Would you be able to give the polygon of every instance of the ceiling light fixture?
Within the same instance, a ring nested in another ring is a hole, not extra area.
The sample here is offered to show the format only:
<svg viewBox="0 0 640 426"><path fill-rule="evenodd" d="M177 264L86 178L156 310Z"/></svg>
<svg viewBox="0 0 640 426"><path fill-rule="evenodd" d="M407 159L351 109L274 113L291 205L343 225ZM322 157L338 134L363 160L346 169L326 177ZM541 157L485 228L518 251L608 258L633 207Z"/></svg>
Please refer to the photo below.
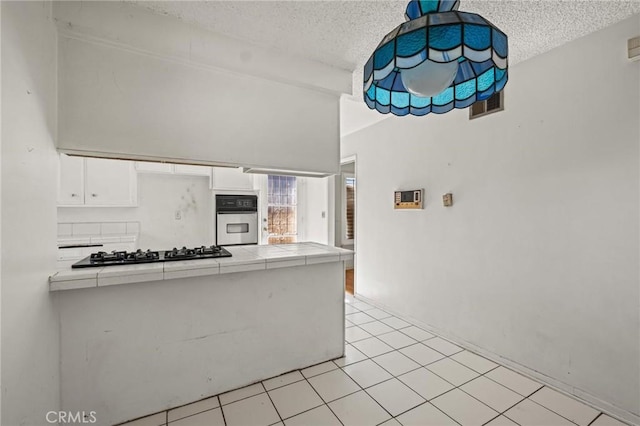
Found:
<svg viewBox="0 0 640 426"><path fill-rule="evenodd" d="M439 114L448 112L454 108L466 108L475 102L484 100L503 89L508 79L507 64L508 48L507 35L478 14L458 11L459 0L411 0L407 6L406 21L385 36L364 66L364 100L369 107L385 114L390 112L396 116L413 115L422 116L431 112Z"/></svg>

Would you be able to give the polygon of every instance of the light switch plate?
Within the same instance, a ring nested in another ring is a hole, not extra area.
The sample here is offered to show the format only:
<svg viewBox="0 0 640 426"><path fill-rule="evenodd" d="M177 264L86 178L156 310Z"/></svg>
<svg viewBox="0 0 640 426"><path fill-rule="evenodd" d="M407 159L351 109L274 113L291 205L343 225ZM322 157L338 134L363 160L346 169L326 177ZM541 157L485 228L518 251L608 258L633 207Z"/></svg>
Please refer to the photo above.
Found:
<svg viewBox="0 0 640 426"><path fill-rule="evenodd" d="M452 193L448 193L443 195L443 205L446 207L452 206L453 202L453 198Z"/></svg>

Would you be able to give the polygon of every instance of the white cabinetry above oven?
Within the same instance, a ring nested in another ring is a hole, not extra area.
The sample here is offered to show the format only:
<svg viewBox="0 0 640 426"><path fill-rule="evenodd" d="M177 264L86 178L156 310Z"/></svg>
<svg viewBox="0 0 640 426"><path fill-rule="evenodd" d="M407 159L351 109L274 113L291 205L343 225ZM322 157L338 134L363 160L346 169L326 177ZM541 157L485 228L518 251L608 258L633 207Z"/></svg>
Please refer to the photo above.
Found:
<svg viewBox="0 0 640 426"><path fill-rule="evenodd" d="M165 174L188 175L204 176L211 177L211 167L207 166L177 164L153 162L136 162L135 167L138 173L154 173Z"/></svg>
<svg viewBox="0 0 640 426"><path fill-rule="evenodd" d="M77 207L83 206L100 207L129 207L137 205L137 186L136 175L133 162L129 161L76 157L60 154L60 161L58 195L58 207L72 206Z"/></svg>

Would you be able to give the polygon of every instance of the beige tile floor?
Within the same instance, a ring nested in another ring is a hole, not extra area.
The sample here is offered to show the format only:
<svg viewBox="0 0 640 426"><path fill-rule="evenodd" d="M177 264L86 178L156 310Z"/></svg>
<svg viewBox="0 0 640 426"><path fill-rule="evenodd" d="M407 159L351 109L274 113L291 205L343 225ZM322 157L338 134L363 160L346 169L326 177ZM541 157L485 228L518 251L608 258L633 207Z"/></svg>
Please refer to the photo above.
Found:
<svg viewBox="0 0 640 426"><path fill-rule="evenodd" d="M587 426L620 426L624 424L576 400L462 348L444 339L353 297L346 297L346 357L259 382L250 386L126 423L127 426L262 426L276 425L297 426L330 426L334 425L357 426L379 425L426 426L456 425Z"/></svg>

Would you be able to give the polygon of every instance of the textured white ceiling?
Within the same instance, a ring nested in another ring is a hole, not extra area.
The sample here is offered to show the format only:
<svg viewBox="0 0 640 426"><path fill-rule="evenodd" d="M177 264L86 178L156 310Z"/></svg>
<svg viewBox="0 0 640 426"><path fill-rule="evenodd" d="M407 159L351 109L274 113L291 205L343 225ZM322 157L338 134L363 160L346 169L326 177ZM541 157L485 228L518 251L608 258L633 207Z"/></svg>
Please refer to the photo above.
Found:
<svg viewBox="0 0 640 426"><path fill-rule="evenodd" d="M385 118L365 107L362 101L362 67L384 35L404 21L404 13L408 0L396 1L371 0L367 1L334 0L326 1L295 0L275 1L256 0L252 1L159 1L125 0L159 13L176 17L187 23L204 27L214 32L287 53L300 56L353 72L353 98L345 99L341 111L342 133L345 134ZM585 1L567 0L461 0L459 10L478 13L503 30L509 36L509 64L513 65L565 43L610 25L640 11L640 0L589 0Z"/></svg>
<svg viewBox="0 0 640 426"><path fill-rule="evenodd" d="M403 21L406 1L148 1L132 1L156 12L177 17L185 22L205 27L212 31L260 45L316 60L339 68L356 71L363 65L384 35ZM499 1L461 0L459 10L479 13L504 31L509 37L510 61L512 65L640 12L640 0L622 1L555 1L505 0Z"/></svg>

